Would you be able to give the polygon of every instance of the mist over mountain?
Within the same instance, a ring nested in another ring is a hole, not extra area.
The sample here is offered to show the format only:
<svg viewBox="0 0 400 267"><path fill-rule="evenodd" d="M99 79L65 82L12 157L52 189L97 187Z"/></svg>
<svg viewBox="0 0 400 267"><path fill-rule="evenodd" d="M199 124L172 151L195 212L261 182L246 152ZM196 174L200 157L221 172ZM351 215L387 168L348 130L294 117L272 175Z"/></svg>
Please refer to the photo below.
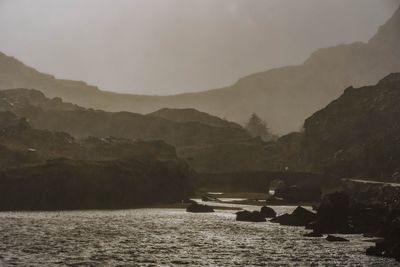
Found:
<svg viewBox="0 0 400 267"><path fill-rule="evenodd" d="M194 119L186 121L173 121L162 117L164 110L148 115L144 115L128 112L107 112L100 110L87 109L70 103L65 103L59 98L48 99L41 91L25 89L0 90L0 111L10 111L23 118L27 118L32 126L38 129L66 132L77 138L97 137L101 138L114 137L138 140L162 140L174 146L183 146L203 144L212 144L230 141L248 139L249 135L243 128L236 124L225 121L214 116L192 110L173 110L174 114L182 118L188 118L194 115L200 116L201 120Z"/></svg>
<svg viewBox="0 0 400 267"><path fill-rule="evenodd" d="M276 133L285 133L300 129L305 118L340 95L343 89L351 85L361 86L375 83L389 73L400 71L400 34L399 30L400 20L400 12L398 9L391 19L379 29L378 33L367 43L356 43L321 49L313 53L307 61L300 65L274 69L242 78L232 86L196 93L191 93L169 96L152 96L121 94L102 91L95 87L82 82L56 79L52 76L41 73L4 54L0 54L0 88L35 88L40 90L50 97L62 97L65 101L75 103L82 106L111 111L129 111L141 113L150 113L162 108L193 108L237 122L242 123L254 112L264 119Z"/></svg>

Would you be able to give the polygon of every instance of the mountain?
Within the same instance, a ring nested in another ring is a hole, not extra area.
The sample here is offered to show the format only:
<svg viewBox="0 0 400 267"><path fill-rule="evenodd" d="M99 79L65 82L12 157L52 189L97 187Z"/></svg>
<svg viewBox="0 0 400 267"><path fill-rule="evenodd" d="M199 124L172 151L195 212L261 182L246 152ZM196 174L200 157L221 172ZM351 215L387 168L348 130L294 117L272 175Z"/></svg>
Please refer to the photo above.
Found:
<svg viewBox="0 0 400 267"><path fill-rule="evenodd" d="M381 27L375 36L366 43L361 42L322 49L315 52L302 65L278 68L244 77L232 86L201 92L167 96L152 96L121 94L102 91L95 87L82 82L58 79L50 75L41 73L4 54L0 54L0 88L34 88L40 90L50 97L60 97L66 101L86 107L111 111L129 111L141 113L153 112L162 108L193 108L237 122L242 123L253 113L257 113L277 133L286 133L300 128L303 121L315 111L323 107L342 93L342 89L352 85L357 87L376 83L387 74L400 71L400 8L387 23Z"/></svg>
<svg viewBox="0 0 400 267"><path fill-rule="evenodd" d="M341 96L323 109L317 112L305 121L301 150L302 160L307 163L309 170L332 173L342 177L366 177L372 179L381 179L388 180L400 177L400 74L392 74L382 79L376 86L368 86L356 89L352 87L347 88Z"/></svg>
<svg viewBox="0 0 400 267"><path fill-rule="evenodd" d="M27 118L30 124L35 128L62 132L66 132L77 138L85 138L91 136L102 138L112 136L120 138L143 140L162 140L175 146L183 146L205 144L212 144L229 141L247 139L250 137L243 128L236 124L227 122L212 116L202 113L190 111L190 116L187 116L187 110L175 110L174 114L182 118L187 118L195 114L201 114L201 121L210 121L214 122L205 124L195 120L190 120L181 122L168 120L154 115L144 115L127 112L107 112L100 110L87 109L70 103L65 103L59 98L48 99L41 91L26 89L0 90L0 111L11 111L20 117ZM215 127L211 124L219 124Z"/></svg>

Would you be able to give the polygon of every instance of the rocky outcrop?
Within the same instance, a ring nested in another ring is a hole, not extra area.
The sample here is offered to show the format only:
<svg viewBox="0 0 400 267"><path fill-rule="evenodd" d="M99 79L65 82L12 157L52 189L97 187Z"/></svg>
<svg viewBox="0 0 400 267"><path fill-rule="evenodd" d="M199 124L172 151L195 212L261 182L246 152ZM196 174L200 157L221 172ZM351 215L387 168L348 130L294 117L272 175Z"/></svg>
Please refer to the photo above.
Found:
<svg viewBox="0 0 400 267"><path fill-rule="evenodd" d="M271 220L271 222L278 223L282 225L293 226L306 226L312 222L316 220L316 214L304 208L299 206L290 214L284 214L275 218Z"/></svg>
<svg viewBox="0 0 400 267"><path fill-rule="evenodd" d="M317 211L316 221L312 228L317 232L322 233L349 233L351 230L349 224L349 198L347 194L339 192L335 192L324 197L323 201L318 208Z"/></svg>
<svg viewBox="0 0 400 267"><path fill-rule="evenodd" d="M317 112L305 121L302 148L302 157L311 170L327 172L342 177L374 177L389 178L399 171L400 161L400 126L398 118L400 117L400 108L398 104L400 100L400 74L391 74L374 86L369 86L356 89L351 87L345 90L344 94L323 109Z"/></svg>
<svg viewBox="0 0 400 267"><path fill-rule="evenodd" d="M251 211L243 210L245 211L240 211L236 213L236 221L257 222L266 222L266 220L264 216L258 211Z"/></svg>
<svg viewBox="0 0 400 267"><path fill-rule="evenodd" d="M344 183L344 191L331 193L325 196L322 202L317 209L317 214L316 221L306 227L314 230L310 235L323 233L328 234L363 234L369 237L379 237L375 245L366 250L367 255L387 257L392 257L400 261L399 253L400 249L400 208L399 204L400 188L397 184L389 185L382 183L367 183L353 181ZM327 240L335 242L344 241L349 241L333 236L328 236Z"/></svg>
<svg viewBox="0 0 400 267"><path fill-rule="evenodd" d="M277 214L276 214L275 210L270 207L264 206L263 206L260 211L261 215L265 217L266 218L275 218Z"/></svg>

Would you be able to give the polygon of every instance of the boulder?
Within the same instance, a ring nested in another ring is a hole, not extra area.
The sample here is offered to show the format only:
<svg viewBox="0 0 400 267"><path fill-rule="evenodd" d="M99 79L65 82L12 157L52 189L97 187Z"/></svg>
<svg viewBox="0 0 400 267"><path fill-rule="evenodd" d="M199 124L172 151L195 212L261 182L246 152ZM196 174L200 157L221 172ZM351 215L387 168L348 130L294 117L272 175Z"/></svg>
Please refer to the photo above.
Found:
<svg viewBox="0 0 400 267"><path fill-rule="evenodd" d="M263 206L260 211L261 215L265 217L263 218L275 218L277 214L276 214L275 210L272 209L272 208L265 206Z"/></svg>
<svg viewBox="0 0 400 267"><path fill-rule="evenodd" d="M316 213L315 213L304 208L300 206L293 211L292 216L294 216L296 218L305 226L310 223L316 220Z"/></svg>
<svg viewBox="0 0 400 267"><path fill-rule="evenodd" d="M316 214L304 208L299 206L291 213L293 214L284 214L275 218L271 220L271 222L275 222L281 224L281 225L296 226L306 226L312 222L316 220Z"/></svg>
<svg viewBox="0 0 400 267"><path fill-rule="evenodd" d="M349 240L344 238L331 235L328 235L326 239L327 241L332 242L349 242Z"/></svg>
<svg viewBox="0 0 400 267"><path fill-rule="evenodd" d="M239 221L258 222L266 222L266 220L264 216L258 211L252 211L243 210L245 211L240 211L236 213L236 220Z"/></svg>
<svg viewBox="0 0 400 267"><path fill-rule="evenodd" d="M197 203L192 203L191 205L187 207L186 211L188 212L197 213L207 213L214 212L214 210L211 206L199 204L196 202Z"/></svg>

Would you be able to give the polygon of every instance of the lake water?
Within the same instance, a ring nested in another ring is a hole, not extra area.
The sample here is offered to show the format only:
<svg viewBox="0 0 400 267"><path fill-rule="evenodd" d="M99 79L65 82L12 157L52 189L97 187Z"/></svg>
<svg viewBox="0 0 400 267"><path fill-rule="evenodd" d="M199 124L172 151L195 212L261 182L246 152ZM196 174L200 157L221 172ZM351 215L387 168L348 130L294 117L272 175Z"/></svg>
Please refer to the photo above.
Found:
<svg viewBox="0 0 400 267"><path fill-rule="evenodd" d="M258 223L236 222L233 210L225 210L207 214L192 214L176 209L139 209L135 210L105 211L41 212L8 212L0 213L0 266L14 265L23 266L189 266L398 266L393 260L365 256L365 248L372 245L359 236L350 236L351 243L331 243L321 238L306 238L301 235L306 232L303 228L281 226L271 223ZM276 207L277 213L290 212L294 207Z"/></svg>

